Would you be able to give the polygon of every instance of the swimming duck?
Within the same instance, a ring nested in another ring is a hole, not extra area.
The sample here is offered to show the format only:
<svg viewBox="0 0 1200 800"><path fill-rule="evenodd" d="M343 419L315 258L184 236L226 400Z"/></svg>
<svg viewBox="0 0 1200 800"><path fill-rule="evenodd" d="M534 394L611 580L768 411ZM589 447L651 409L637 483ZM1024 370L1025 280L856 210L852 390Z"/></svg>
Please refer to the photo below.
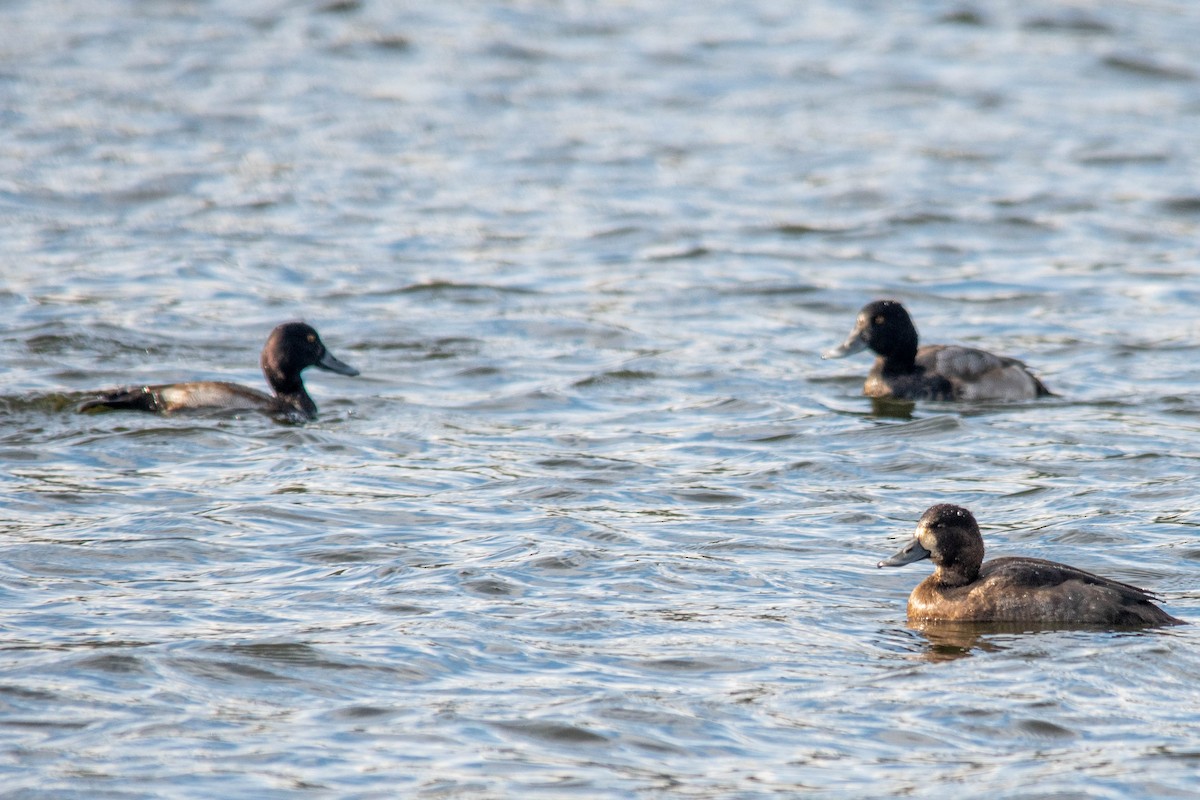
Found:
<svg viewBox="0 0 1200 800"><path fill-rule="evenodd" d="M878 300L864 306L858 315L855 327L843 344L823 354L824 358L841 358L868 348L878 355L864 385L864 394L871 397L916 400L997 400L1008 401L1048 396L1052 394L1020 361L973 348L953 345L929 345L919 348L917 331L907 311L898 301Z"/></svg>
<svg viewBox="0 0 1200 800"><path fill-rule="evenodd" d="M900 566L930 557L935 566L934 573L915 588L908 599L907 612L909 621L937 621L1123 626L1183 624L1154 604L1154 595L1142 589L1059 563L1028 557L1004 557L983 563L984 545L976 520L968 509L948 504L930 506L918 522L913 539L895 555L879 563L877 567Z"/></svg>
<svg viewBox="0 0 1200 800"><path fill-rule="evenodd" d="M184 410L252 410L309 421L316 417L317 407L307 392L300 373L310 366L348 376L357 376L359 371L336 358L328 351L314 328L302 322L289 322L277 326L268 337L261 354L261 367L275 395L229 382L204 381L120 388L83 403L77 409L82 412L98 409L129 409L160 413L169 413Z"/></svg>

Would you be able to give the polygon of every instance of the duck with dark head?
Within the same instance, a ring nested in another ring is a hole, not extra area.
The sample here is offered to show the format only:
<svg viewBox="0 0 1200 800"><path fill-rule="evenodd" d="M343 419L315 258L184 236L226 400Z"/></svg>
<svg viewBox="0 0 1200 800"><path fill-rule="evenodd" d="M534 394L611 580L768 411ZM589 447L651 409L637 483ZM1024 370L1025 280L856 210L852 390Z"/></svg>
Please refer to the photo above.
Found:
<svg viewBox="0 0 1200 800"><path fill-rule="evenodd" d="M307 392L301 376L302 371L310 366L348 376L357 376L359 371L336 358L327 349L314 328L302 322L289 322L277 326L268 337L261 354L260 365L273 394L228 382L202 381L125 387L103 392L97 397L82 403L77 409L82 412L101 410L135 410L166 414L188 410L251 410L298 420L315 420L318 408Z"/></svg>
<svg viewBox="0 0 1200 800"><path fill-rule="evenodd" d="M823 358L840 358L868 349L878 355L864 385L864 394L871 397L916 400L1010 401L1050 396L1050 392L1021 361L974 348L955 345L927 345L919 348L917 331L906 309L896 300L878 300L864 306L858 314L855 326L843 344L824 353Z"/></svg>

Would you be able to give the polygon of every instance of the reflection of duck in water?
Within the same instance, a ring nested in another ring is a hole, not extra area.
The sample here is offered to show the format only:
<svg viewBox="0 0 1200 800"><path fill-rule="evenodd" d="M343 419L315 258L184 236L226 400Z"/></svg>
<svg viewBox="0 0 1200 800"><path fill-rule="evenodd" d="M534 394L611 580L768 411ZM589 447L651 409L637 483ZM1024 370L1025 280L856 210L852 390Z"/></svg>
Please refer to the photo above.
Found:
<svg viewBox="0 0 1200 800"><path fill-rule="evenodd" d="M307 420L316 418L317 407L307 392L300 373L311 366L349 376L359 375L358 370L342 362L329 353L314 328L301 322L279 324L270 334L261 354L261 366L274 395L233 383L210 381L128 387L107 392L80 405L78 411L101 409L129 409L160 413L169 413L184 410L253 410Z"/></svg>
<svg viewBox="0 0 1200 800"><path fill-rule="evenodd" d="M921 635L927 646L921 653L923 660L935 662L949 661L969 656L975 653L997 653L1008 649L1021 636L1058 632L1078 629L1080 625L1020 623L974 622L923 620L910 622L909 627Z"/></svg>
<svg viewBox="0 0 1200 800"><path fill-rule="evenodd" d="M898 301L880 300L867 305L859 312L855 327L842 345L825 353L823 358L840 358L868 348L878 355L864 386L864 394L871 397L916 400L1020 400L1052 395L1021 361L973 348L954 345L929 345L918 348L917 331L908 313Z"/></svg>
<svg viewBox="0 0 1200 800"><path fill-rule="evenodd" d="M931 620L1064 626L1077 625L1134 626L1177 624L1183 623L1154 605L1154 596L1139 588L1059 563L1026 557L997 558L983 564L984 546L975 518L967 509L943 503L929 508L919 520L913 539L903 549L877 566L899 566L930 557L935 566L934 573L915 588L908 599L908 618L911 623Z"/></svg>

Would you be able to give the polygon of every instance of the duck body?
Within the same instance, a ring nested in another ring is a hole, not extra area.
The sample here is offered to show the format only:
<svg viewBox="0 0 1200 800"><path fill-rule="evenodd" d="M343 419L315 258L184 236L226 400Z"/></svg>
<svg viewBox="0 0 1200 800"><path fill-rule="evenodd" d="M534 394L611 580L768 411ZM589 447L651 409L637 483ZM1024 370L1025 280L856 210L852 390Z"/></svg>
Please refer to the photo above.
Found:
<svg viewBox="0 0 1200 800"><path fill-rule="evenodd" d="M1006 557L989 560L983 564L976 580L965 586L945 586L931 576L916 587L908 599L907 614L909 619L972 622L1004 622L1042 624L1074 624L1132 626L1173 624L1180 622L1153 604L1153 596L1145 590L1057 562L1024 557Z"/></svg>
<svg viewBox="0 0 1200 800"><path fill-rule="evenodd" d="M918 524L916 534L904 548L878 566L898 566L931 557L936 570L913 590L908 600L907 615L910 622L939 621L986 623L1021 623L1037 625L1083 625L1117 627L1168 625L1182 623L1154 604L1154 596L1143 589L1053 561L1024 557L1002 557L983 563L983 542L973 516L965 508L949 505L935 505L925 512Z"/></svg>
<svg viewBox="0 0 1200 800"><path fill-rule="evenodd" d="M867 305L860 311L854 328L843 344L824 354L824 358L840 358L868 348L878 355L864 385L864 394L871 397L911 400L975 401L995 400L1011 401L1050 396L1050 392L1022 361L975 348L956 345L929 345L918 347L917 331L908 313L900 303L892 300L879 300Z"/></svg>
<svg viewBox="0 0 1200 800"><path fill-rule="evenodd" d="M303 402L294 403L282 400L259 390L233 383L213 381L196 381L114 389L93 400L87 401L80 407L81 411L102 408L112 410L122 409L167 414L190 410L258 410L267 413L287 413L291 411L303 411Z"/></svg>
<svg viewBox="0 0 1200 800"><path fill-rule="evenodd" d="M96 410L132 410L168 414L184 411L225 410L250 410L302 420L310 420L316 418L317 406L306 391L300 372L311 366L349 376L359 375L358 371L333 356L324 345L314 328L304 323L290 322L276 327L269 336L261 354L261 365L268 383L274 391L274 395L234 383L213 381L200 381L125 387L103 392L78 406L81 412Z"/></svg>

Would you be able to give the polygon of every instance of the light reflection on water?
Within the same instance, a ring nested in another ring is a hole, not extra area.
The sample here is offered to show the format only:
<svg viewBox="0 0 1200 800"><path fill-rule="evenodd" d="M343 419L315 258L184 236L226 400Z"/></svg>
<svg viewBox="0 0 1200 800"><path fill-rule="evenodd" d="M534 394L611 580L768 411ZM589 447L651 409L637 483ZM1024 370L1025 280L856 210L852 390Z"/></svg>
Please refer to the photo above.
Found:
<svg viewBox="0 0 1200 800"><path fill-rule="evenodd" d="M1189 5L1011 10L999 4L886 7L833 4L554 5L394 8L366 3L147 6L112 0L84 18L66 4L9 4L0 14L8 56L4 204L0 513L7 540L0 561L0 735L6 791L74 796L699 796L944 796L948 786L985 794L1189 794L1195 769L1195 659L1190 627L1140 632L907 629L904 600L922 576L875 570L933 501L975 508L990 552L1061 560L1160 592L1171 614L1194 618L1197 436L1196 213L1197 11ZM1060 397L1037 403L975 405L873 403L859 395L869 358L821 362L865 301L888 294L906 302L925 340L978 345L1026 360ZM322 418L302 427L237 414L167 418L70 412L88 390L116 384L212 377L261 387L257 349L274 324L302 316L361 377L307 376Z"/></svg>

